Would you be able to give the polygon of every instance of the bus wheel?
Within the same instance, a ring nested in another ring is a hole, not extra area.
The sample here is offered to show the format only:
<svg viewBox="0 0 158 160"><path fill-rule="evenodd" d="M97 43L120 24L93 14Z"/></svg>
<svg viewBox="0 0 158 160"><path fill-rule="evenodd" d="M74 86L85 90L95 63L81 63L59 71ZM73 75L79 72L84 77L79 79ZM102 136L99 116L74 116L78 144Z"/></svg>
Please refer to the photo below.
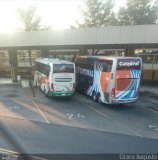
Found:
<svg viewBox="0 0 158 160"><path fill-rule="evenodd" d="M101 97L100 93L99 95L98 93L98 102L99 104L103 104Z"/></svg>
<svg viewBox="0 0 158 160"><path fill-rule="evenodd" d="M96 102L97 101L97 97L95 92L93 92L92 96L94 101Z"/></svg>

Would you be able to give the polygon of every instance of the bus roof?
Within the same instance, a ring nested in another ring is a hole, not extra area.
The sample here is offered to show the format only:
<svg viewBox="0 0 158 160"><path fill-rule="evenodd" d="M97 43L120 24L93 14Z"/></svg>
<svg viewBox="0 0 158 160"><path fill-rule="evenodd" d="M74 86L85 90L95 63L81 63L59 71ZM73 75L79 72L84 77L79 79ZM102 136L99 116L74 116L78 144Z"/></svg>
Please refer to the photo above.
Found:
<svg viewBox="0 0 158 160"><path fill-rule="evenodd" d="M62 63L67 64L75 64L72 62L70 62L62 60L55 58L56 59L48 58L47 58L42 57L38 58L34 61L39 62L46 64L64 64Z"/></svg>
<svg viewBox="0 0 158 160"><path fill-rule="evenodd" d="M141 59L138 57L122 57L124 56L116 57L102 56L78 56L77 58L89 59L93 59L104 60L111 60L124 59Z"/></svg>

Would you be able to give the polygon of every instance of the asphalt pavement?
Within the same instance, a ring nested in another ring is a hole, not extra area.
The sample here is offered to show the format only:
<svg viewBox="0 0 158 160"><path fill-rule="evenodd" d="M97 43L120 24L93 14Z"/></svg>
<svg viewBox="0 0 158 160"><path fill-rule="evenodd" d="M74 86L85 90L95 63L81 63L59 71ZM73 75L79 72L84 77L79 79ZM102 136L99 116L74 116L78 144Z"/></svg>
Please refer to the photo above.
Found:
<svg viewBox="0 0 158 160"><path fill-rule="evenodd" d="M72 98L51 98L45 97L43 93L37 88L35 88L33 93L31 88L26 85L22 86L15 84L0 85L0 117L1 129L0 138L1 136L0 144L1 150L12 151L23 153L40 154L111 154L116 153L120 154L125 153L158 153L158 103L156 91L151 93L152 90L141 88L140 96L137 102L133 104L123 105L100 105L88 97L77 93ZM158 88L156 85L154 89Z"/></svg>

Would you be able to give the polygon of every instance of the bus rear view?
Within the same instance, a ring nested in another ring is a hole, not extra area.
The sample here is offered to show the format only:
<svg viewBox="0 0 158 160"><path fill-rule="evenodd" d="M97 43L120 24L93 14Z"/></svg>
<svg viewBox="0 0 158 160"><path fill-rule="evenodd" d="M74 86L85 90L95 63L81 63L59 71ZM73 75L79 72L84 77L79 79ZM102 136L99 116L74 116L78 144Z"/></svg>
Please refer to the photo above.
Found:
<svg viewBox="0 0 158 160"><path fill-rule="evenodd" d="M71 96L74 94L75 90L75 80L76 82L75 75L75 65L74 63L61 60L57 59L43 58L42 57L35 60L35 68L34 83L35 85L40 87L40 89L44 92L46 96Z"/></svg>
<svg viewBox="0 0 158 160"><path fill-rule="evenodd" d="M52 94L55 96L70 96L74 94L75 88L75 65L72 63L54 63L53 65L52 82L54 83L51 83L51 89L54 93Z"/></svg>
<svg viewBox="0 0 158 160"><path fill-rule="evenodd" d="M141 76L141 59L139 58L118 58L116 64L116 72L114 82L114 86L112 89L112 103L129 103L134 102L136 101L138 97L140 84Z"/></svg>

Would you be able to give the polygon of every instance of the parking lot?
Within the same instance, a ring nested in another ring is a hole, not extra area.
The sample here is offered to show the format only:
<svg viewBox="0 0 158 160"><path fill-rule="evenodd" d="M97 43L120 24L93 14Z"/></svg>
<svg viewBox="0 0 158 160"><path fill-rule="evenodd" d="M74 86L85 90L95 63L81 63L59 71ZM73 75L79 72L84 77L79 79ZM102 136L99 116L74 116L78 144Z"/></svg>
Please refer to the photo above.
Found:
<svg viewBox="0 0 158 160"><path fill-rule="evenodd" d="M34 88L34 92L29 86L21 86L17 84L7 84L3 85L0 85L0 104L1 136L6 138L1 138L0 145L1 149L27 153L91 153L95 154L102 153L156 153L158 146L158 101L156 92L150 92L146 86L142 86L139 99L136 103L124 105L100 105L92 100L90 97L76 93L73 97L67 98L51 98L45 97L43 93L38 88ZM158 87L156 85L152 88Z"/></svg>

